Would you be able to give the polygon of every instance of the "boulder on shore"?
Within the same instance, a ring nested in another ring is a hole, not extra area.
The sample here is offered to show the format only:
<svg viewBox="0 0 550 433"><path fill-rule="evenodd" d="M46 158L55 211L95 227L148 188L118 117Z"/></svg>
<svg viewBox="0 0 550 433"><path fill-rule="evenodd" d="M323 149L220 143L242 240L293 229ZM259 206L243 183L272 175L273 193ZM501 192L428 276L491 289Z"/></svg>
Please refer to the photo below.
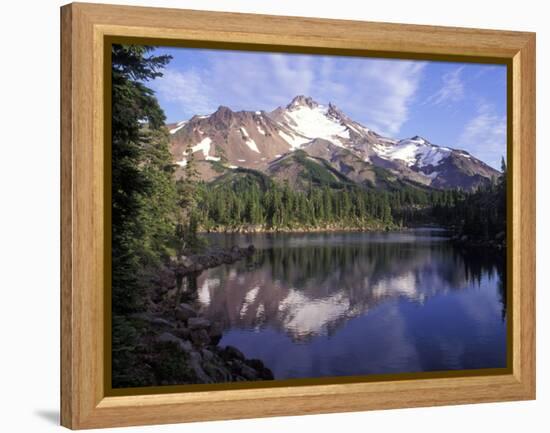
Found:
<svg viewBox="0 0 550 433"><path fill-rule="evenodd" d="M182 303L176 308L175 313L175 315L178 320L187 321L192 318L196 318L197 314L195 310L188 304L184 303Z"/></svg>
<svg viewBox="0 0 550 433"><path fill-rule="evenodd" d="M211 324L211 323L208 319L200 317L193 317L188 320L188 326L190 330L203 329L210 328Z"/></svg>
<svg viewBox="0 0 550 433"><path fill-rule="evenodd" d="M222 353L222 357L225 359L233 359L231 358L237 359L243 361L245 360L245 357L243 353L238 349L233 346L227 345L229 346L226 346Z"/></svg>
<svg viewBox="0 0 550 433"><path fill-rule="evenodd" d="M216 321L212 323L208 333L212 343L214 345L218 344L222 337L223 333L223 326L221 322L217 321Z"/></svg>
<svg viewBox="0 0 550 433"><path fill-rule="evenodd" d="M165 332L158 337L158 341L163 343L167 343L167 342L176 344L181 351L189 353L192 349L192 347L190 342L177 337L171 333Z"/></svg>
<svg viewBox="0 0 550 433"><path fill-rule="evenodd" d="M190 334L191 340L195 346L202 347L209 345L210 341L210 337L208 335L207 331L204 329L193 329Z"/></svg>
<svg viewBox="0 0 550 433"><path fill-rule="evenodd" d="M228 249L215 249L203 254L198 254L190 256L183 256L172 262L175 274L181 276L196 272L200 272L206 269L218 266L224 264L230 264L249 256L250 256L254 253L255 249L255 248L252 244L245 248L234 246Z"/></svg>

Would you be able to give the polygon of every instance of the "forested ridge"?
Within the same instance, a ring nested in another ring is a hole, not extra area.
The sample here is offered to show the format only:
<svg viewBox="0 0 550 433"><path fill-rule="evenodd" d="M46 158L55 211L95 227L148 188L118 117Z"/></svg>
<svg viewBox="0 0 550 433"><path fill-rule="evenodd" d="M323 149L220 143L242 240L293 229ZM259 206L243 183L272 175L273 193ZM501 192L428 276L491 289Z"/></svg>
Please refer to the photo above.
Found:
<svg viewBox="0 0 550 433"><path fill-rule="evenodd" d="M471 193L461 190L438 190L409 186L393 190L380 190L352 185L335 188L327 184L311 183L305 191L294 189L286 182L279 183L268 178L262 173L239 169L228 178L210 184L202 183L197 184L197 223L200 229L206 231L239 231L330 229L354 229L359 230L403 228L423 224L435 224L451 228L457 232L488 239L505 230L506 198L505 175Z"/></svg>

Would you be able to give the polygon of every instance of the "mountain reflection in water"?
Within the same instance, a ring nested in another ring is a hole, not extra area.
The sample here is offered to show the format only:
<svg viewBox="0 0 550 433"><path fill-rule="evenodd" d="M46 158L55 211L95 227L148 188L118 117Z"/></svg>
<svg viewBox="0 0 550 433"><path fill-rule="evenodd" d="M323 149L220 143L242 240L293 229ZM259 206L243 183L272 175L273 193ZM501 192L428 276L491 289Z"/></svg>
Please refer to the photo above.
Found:
<svg viewBox="0 0 550 433"><path fill-rule="evenodd" d="M247 357L262 359L278 379L460 369L506 367L506 314L504 258L492 251L474 250L459 250L449 243L444 231L419 229L414 231L391 233L362 233L211 235L211 242L226 246L255 244L257 251L250 259L204 271L192 282L204 316L222 322L225 330L221 345L230 344L242 350Z"/></svg>

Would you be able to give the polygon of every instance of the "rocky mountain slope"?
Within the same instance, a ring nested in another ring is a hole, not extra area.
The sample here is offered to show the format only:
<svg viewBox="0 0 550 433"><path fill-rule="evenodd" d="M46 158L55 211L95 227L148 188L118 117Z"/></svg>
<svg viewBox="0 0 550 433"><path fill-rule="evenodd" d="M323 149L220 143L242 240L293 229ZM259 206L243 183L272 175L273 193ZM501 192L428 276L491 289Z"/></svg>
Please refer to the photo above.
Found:
<svg viewBox="0 0 550 433"><path fill-rule="evenodd" d="M324 175L334 177L334 182L350 182L377 187L386 187L396 182L402 182L437 188L456 188L473 189L500 173L465 151L436 145L419 136L401 140L384 137L352 119L332 104L321 105L308 96L296 96L286 107L279 107L272 112L258 111L233 111L227 107L221 106L211 115L196 115L189 120L169 125L174 162L184 168L192 152L202 179L213 180L228 172L241 168L257 170L277 179L285 179L299 187L307 178L307 171L326 171ZM312 164L318 165L321 169L312 168Z"/></svg>

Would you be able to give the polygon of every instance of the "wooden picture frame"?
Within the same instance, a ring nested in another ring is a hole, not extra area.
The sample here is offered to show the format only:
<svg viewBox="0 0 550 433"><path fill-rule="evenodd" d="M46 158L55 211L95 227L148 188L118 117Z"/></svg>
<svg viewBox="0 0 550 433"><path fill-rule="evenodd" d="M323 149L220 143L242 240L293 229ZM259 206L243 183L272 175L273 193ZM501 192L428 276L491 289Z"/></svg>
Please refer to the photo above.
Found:
<svg viewBox="0 0 550 433"><path fill-rule="evenodd" d="M531 33L259 15L74 3L61 7L61 315L61 424L73 429L350 411L535 399L535 34ZM105 141L108 137L104 126L105 42L110 37L186 41L197 46L223 46L317 53L352 53L359 55L422 59L449 59L505 63L509 66L508 136L510 189L508 211L509 266L508 293L511 297L509 367L504 374L446 375L409 375L396 380L389 377L379 377L372 380L293 386L259 387L134 395L109 395L105 379L105 345L107 305L104 288L108 265L104 255L107 232L105 214L109 191L105 176Z"/></svg>

